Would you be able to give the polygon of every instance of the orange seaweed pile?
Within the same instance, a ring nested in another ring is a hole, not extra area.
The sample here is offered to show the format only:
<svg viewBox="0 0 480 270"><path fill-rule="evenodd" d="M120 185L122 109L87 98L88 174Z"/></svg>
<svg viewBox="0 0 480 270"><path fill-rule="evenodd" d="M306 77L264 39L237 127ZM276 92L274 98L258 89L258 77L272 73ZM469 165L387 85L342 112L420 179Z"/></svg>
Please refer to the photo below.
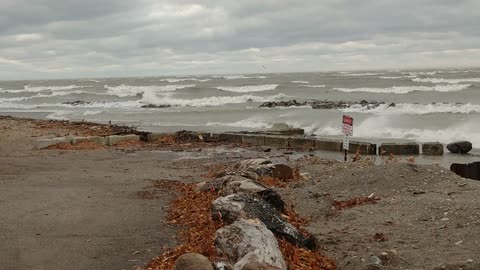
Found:
<svg viewBox="0 0 480 270"><path fill-rule="evenodd" d="M210 207L213 201L217 197L215 193L205 192L197 192L193 184L180 186L181 196L173 201L168 216L168 220L170 224L182 225L184 226L180 233L180 240L183 242L178 246L174 248L165 250L165 252L158 257L154 259L147 265L145 269L152 270L168 270L173 269L176 259L185 253L192 252L203 254L211 259L217 258L214 243L215 233L223 224L212 219L210 213Z"/></svg>
<svg viewBox="0 0 480 270"><path fill-rule="evenodd" d="M278 239L279 245L283 254L289 270L308 270L312 269L325 270L333 270L337 269L335 261L331 258L320 254L318 251L314 251L300 248L289 242L283 239Z"/></svg>

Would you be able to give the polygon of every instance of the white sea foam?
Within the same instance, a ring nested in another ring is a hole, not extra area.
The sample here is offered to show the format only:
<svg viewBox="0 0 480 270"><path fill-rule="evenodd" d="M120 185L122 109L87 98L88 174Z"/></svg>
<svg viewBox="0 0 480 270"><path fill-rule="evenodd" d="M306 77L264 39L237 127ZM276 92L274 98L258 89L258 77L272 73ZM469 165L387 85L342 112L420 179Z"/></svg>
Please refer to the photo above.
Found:
<svg viewBox="0 0 480 270"><path fill-rule="evenodd" d="M211 80L210 79L206 79L188 78L165 78L167 79L162 79L159 81L163 81L171 83L176 83L180 82L189 81L206 82Z"/></svg>
<svg viewBox="0 0 480 270"><path fill-rule="evenodd" d="M404 76L382 76L378 78L385 79L396 79L411 78L415 78L418 76L414 75L408 75Z"/></svg>
<svg viewBox="0 0 480 270"><path fill-rule="evenodd" d="M453 85L436 85L432 87L422 86L395 86L387 88L334 88L334 90L351 93L352 92L360 92L381 93L405 94L416 91L430 91L447 92L451 92L464 90L469 88L473 85L469 84L455 84Z"/></svg>
<svg viewBox="0 0 480 270"><path fill-rule="evenodd" d="M219 126L232 127L236 127L254 129L266 129L271 128L274 126L272 124L264 122L256 118L248 118L250 119L246 119L235 122L229 123L213 122L209 122L205 125L208 126Z"/></svg>
<svg viewBox="0 0 480 270"><path fill-rule="evenodd" d="M253 92L270 91L274 90L280 85L276 84L267 84L263 85L258 85L238 86L222 86L216 87L217 89L230 92L244 93L249 92Z"/></svg>
<svg viewBox="0 0 480 270"><path fill-rule="evenodd" d="M375 76L385 74L383 73L343 73L343 74L339 76Z"/></svg>
<svg viewBox="0 0 480 270"><path fill-rule="evenodd" d="M9 90L7 89L0 89L0 93L14 93L29 92L33 92L54 91L66 91L70 90L84 88L88 88L92 86L79 86L75 85L61 86L33 86L27 85L22 89Z"/></svg>
<svg viewBox="0 0 480 270"><path fill-rule="evenodd" d="M282 94L271 96L256 96L252 95L232 96L219 96L207 97L195 99L183 99L173 98L169 96L158 96L154 94L149 94L144 96L141 102L145 104L169 105L174 106L196 107L217 106L222 106L228 104L235 104L251 102L263 102L268 101L277 100L287 97Z"/></svg>
<svg viewBox="0 0 480 270"><path fill-rule="evenodd" d="M265 79L268 77L264 76L254 76L236 75L226 75L222 76L211 76L214 78L230 80L241 79Z"/></svg>
<svg viewBox="0 0 480 270"><path fill-rule="evenodd" d="M426 75L435 75L439 72L437 71L431 71L429 72L404 72L401 74L413 75L411 76Z"/></svg>
<svg viewBox="0 0 480 270"><path fill-rule="evenodd" d="M134 86L122 84L118 86L110 86L106 85L103 87L107 89L107 95L115 95L119 97L123 97L134 96L144 93L151 92L161 93L162 92L170 92L185 88L193 87L197 86L193 84L187 85L176 85L154 86Z"/></svg>
<svg viewBox="0 0 480 270"><path fill-rule="evenodd" d="M423 128L425 129L414 128L410 129L406 128L393 127L392 124L394 124L388 116L377 116L368 118L364 121L359 123L355 127L354 135L358 137L373 138L409 139L423 142L434 141L438 141L442 143L448 143L459 140L467 140L472 142L475 148L480 146L480 126L475 123L477 122L462 122L444 129L432 128L434 129ZM317 129L314 133L317 135L341 135L341 131L337 124L331 124Z"/></svg>
<svg viewBox="0 0 480 270"><path fill-rule="evenodd" d="M304 87L315 88L323 88L327 86L325 85L303 85Z"/></svg>
<svg viewBox="0 0 480 270"><path fill-rule="evenodd" d="M388 104L383 104L373 109L369 109L364 106L358 105L354 105L349 108L341 109L341 111L346 112L369 113L377 114L396 115L408 114L419 115L438 113L470 114L471 113L480 113L480 105L467 103L469 104L440 103L430 104L417 104L401 103L394 106L390 108Z"/></svg>
<svg viewBox="0 0 480 270"><path fill-rule="evenodd" d="M415 82L420 82L439 83L445 83L456 84L464 82L480 82L480 78L466 78L454 79L434 78L415 78L411 80Z"/></svg>
<svg viewBox="0 0 480 270"><path fill-rule="evenodd" d="M102 113L105 111L99 110L89 110L85 111L82 115L84 116L97 115Z"/></svg>
<svg viewBox="0 0 480 270"><path fill-rule="evenodd" d="M291 81L292 83L301 84L307 84L311 82L307 81Z"/></svg>

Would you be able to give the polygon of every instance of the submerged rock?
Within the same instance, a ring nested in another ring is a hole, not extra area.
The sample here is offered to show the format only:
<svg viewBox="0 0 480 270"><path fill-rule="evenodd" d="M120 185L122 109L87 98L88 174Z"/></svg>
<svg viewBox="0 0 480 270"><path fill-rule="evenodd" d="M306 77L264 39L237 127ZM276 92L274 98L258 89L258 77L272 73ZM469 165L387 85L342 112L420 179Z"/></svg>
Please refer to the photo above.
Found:
<svg viewBox="0 0 480 270"><path fill-rule="evenodd" d="M219 256L224 256L235 263L234 269L271 269L286 270L287 267L277 241L271 231L258 219L251 220L240 219L232 224L219 229L216 233L215 245Z"/></svg>
<svg viewBox="0 0 480 270"><path fill-rule="evenodd" d="M148 104L146 105L142 105L141 108L167 108L171 107L171 105L165 104L158 105L154 104Z"/></svg>
<svg viewBox="0 0 480 270"><path fill-rule="evenodd" d="M472 143L467 141L456 141L458 142L454 142L447 145L447 149L452 153L456 153L465 154L471 151L472 149Z"/></svg>
<svg viewBox="0 0 480 270"><path fill-rule="evenodd" d="M88 105L92 103L93 102L78 100L77 101L69 102L63 102L62 104L70 105L73 106Z"/></svg>
<svg viewBox="0 0 480 270"><path fill-rule="evenodd" d="M182 255L177 259L175 263L174 270L214 270L212 264L209 260L209 259L202 255L197 253L187 253Z"/></svg>
<svg viewBox="0 0 480 270"><path fill-rule="evenodd" d="M232 223L241 218L248 219L260 219L267 227L267 228L277 235L298 246L307 248L314 249L316 244L314 238L310 237L306 237L298 231L299 230L286 221L277 210L263 199L255 196L244 194L234 194L218 198L212 203L212 216L214 217L223 219L226 223Z"/></svg>

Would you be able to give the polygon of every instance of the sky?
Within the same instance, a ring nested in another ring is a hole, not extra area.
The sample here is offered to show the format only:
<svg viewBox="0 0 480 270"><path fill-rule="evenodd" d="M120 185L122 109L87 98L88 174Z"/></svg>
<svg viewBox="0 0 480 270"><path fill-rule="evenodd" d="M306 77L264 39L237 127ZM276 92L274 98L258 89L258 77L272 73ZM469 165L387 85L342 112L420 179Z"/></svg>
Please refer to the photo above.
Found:
<svg viewBox="0 0 480 270"><path fill-rule="evenodd" d="M480 66L480 1L474 0L264 0L211 0L199 1L177 0L0 0L0 79L23 79L146 76L201 74L257 73L350 70L400 69Z"/></svg>

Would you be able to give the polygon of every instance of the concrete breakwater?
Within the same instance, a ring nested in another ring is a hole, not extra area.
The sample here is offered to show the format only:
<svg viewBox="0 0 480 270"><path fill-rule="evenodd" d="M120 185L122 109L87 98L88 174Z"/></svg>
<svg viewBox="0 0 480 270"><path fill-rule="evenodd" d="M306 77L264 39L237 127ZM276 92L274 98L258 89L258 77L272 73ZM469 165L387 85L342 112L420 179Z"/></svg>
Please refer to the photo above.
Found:
<svg viewBox="0 0 480 270"><path fill-rule="evenodd" d="M258 132L254 133L244 132L220 133L184 132L181 134L188 134L190 138L194 138L201 141L240 143L256 146L263 146L274 147L279 149L300 150L327 151L334 151L338 152L343 151L343 141L335 139L325 138L307 137L302 134L301 130L290 130L287 132ZM349 148L349 153L358 153L362 155L425 155L443 155L444 151L444 145L436 142L419 144L420 143L385 143L379 144L362 141L350 141ZM176 134L158 133L147 133L142 136L133 134L125 135L98 136L82 137L64 137L49 139L38 139L35 144L37 149L47 148L48 146L60 143L68 143L73 144L86 141L111 146L123 141L140 141L153 142L167 135L174 135Z"/></svg>

